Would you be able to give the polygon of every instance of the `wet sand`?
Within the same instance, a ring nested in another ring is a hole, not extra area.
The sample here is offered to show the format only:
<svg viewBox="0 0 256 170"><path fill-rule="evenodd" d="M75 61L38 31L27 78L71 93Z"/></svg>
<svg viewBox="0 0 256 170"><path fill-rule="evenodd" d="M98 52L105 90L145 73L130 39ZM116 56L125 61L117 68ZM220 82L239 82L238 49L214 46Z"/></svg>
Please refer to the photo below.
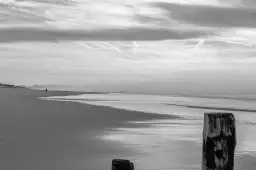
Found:
<svg viewBox="0 0 256 170"><path fill-rule="evenodd" d="M187 119L170 115L163 115L130 111L99 106L95 106L67 101L68 102L40 100L37 97L77 95L82 93L78 92L48 91L49 92L23 89L6 89L0 88L0 170L69 170L111 170L111 160L115 158L126 158L134 161L136 170L161 170L166 169L184 170L201 169L201 158L202 144L201 136L203 119ZM253 146L254 136L256 129L254 125L243 122L237 123L237 134L238 142L235 159L235 166L234 170L244 169L249 170L254 170L256 165L256 151ZM180 109L182 110L175 110L176 115L182 116L182 113L199 114L203 115L206 110L190 108ZM243 113L237 113L236 116L239 120L256 118L254 115Z"/></svg>
<svg viewBox="0 0 256 170"><path fill-rule="evenodd" d="M138 127L143 125L129 124L128 121L141 121L159 119L170 119L174 118L173 116L143 113L144 112L135 112L104 107L93 106L84 104L70 102L50 101L39 100L38 97L57 96L64 96L78 94L82 94L78 92L40 91L21 89L0 88L0 169L7 170L72 170L84 170L88 169L93 170L105 169L107 170L111 169L111 160L115 158L128 158L141 153L126 147L120 143L100 139L99 137L110 129L126 127Z"/></svg>

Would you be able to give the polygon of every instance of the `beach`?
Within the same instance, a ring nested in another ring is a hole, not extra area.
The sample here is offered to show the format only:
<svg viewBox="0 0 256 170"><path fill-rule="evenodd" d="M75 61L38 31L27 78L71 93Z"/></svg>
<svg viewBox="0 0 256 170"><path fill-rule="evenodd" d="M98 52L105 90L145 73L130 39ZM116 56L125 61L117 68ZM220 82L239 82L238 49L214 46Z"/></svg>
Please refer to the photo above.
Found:
<svg viewBox="0 0 256 170"><path fill-rule="evenodd" d="M98 136L100 136L108 129L120 127L137 127L134 125L125 123L128 121L137 121L168 118L172 116L163 116L155 114L148 114L140 112L134 112L128 111L69 102L47 101L39 100L38 97L69 95L82 94L78 92L67 92L37 91L25 89L16 89L0 88L0 149L0 170L10 169L29 170L68 170L72 169L80 170L88 169L92 170L101 169L111 169L111 163L112 159L122 157L127 158L136 155L136 150L131 150L117 142L110 142L98 139Z"/></svg>
<svg viewBox="0 0 256 170"><path fill-rule="evenodd" d="M203 112L214 111L211 109L204 109L180 107L181 106L160 105L152 100L158 96L146 96L146 100L141 96L136 96L137 100L135 103L130 94L120 98L120 94L114 94L109 98L107 94L85 94L86 98L81 98L82 92L48 91L48 92L37 90L0 88L0 158L0 169L39 170L88 170L111 169L111 160L117 158L122 158L131 160L135 165L135 169L142 170L146 169L149 170L177 169L182 170L197 169L201 169ZM256 150L254 146L256 129L254 124L255 118L255 113L248 112L243 113L237 112L234 113L237 119L237 138L238 142L236 150L235 163L235 170L244 169L249 170L253 170L256 164ZM57 96L54 101L45 99L53 96ZM196 104L197 101L189 99L190 103ZM161 101L165 101L165 97L157 97ZM227 105L231 107L230 100ZM187 99L182 99L185 104ZM246 108L254 109L248 106ZM64 99L67 101L60 101Z"/></svg>
<svg viewBox="0 0 256 170"><path fill-rule="evenodd" d="M236 140L234 159L234 170L256 170L256 78L256 31L256 0L0 0L0 170L121 170L112 166L112 160L117 159L127 159L134 163L134 170L203 170L202 162L208 164L214 159L217 166L234 155L223 148L235 141L228 136L224 136L227 141L219 140L223 135L221 130L220 136L215 136L218 131L212 135L206 135L207 131L203 126L208 120L203 118L208 113L231 113L235 116ZM225 135L229 133L222 121L208 127L224 127ZM211 160L203 161L202 155L206 155ZM212 147L202 147L206 144Z"/></svg>

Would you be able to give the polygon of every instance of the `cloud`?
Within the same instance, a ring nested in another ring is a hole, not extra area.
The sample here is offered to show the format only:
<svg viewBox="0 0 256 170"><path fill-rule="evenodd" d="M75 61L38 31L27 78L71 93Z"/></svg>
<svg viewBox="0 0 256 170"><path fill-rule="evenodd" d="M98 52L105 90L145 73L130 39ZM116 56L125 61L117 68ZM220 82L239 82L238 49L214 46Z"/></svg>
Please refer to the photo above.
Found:
<svg viewBox="0 0 256 170"><path fill-rule="evenodd" d="M241 3L247 6L256 8L256 1L254 0L241 0Z"/></svg>
<svg viewBox="0 0 256 170"><path fill-rule="evenodd" d="M17 42L28 42L35 41L44 42L69 41L96 40L119 41L129 41L156 40L177 39L177 40L181 39L185 39L198 37L205 36L211 33L206 32L193 31L185 31L162 29L151 29L141 28L119 29L108 29L95 31L83 30L66 30L44 29L28 27L19 27L17 28L4 28L0 29L0 43Z"/></svg>
<svg viewBox="0 0 256 170"><path fill-rule="evenodd" d="M124 78L130 83L137 83L141 80L154 80L160 77L163 81L172 79L172 76L188 81L194 79L197 73L203 73L207 69L214 73L216 70L229 71L240 69L245 72L255 66L256 61L255 57L256 52L253 46L256 42L254 33L256 29L252 29L256 26L253 16L256 12L243 1L237 0L224 2L217 0L126 0L119 1L109 0L58 0L54 1L46 0L16 0L15 3L0 4L0 22L0 74L1 80L8 80L21 83L60 83L73 82L77 84L89 83L93 85L98 85L108 82L111 87L116 81L116 86L124 87L127 83L120 84ZM193 76L181 77L176 74L185 70L196 71ZM254 69L250 73L256 73ZM235 72L232 78L236 78ZM246 45L252 44L251 48ZM29 27L30 23L34 27Z"/></svg>
<svg viewBox="0 0 256 170"><path fill-rule="evenodd" d="M195 5L184 5L168 3L158 2L160 3L152 3L153 8L154 7L158 7L168 12L167 13L167 14L171 19L196 25L207 26L211 27L226 28L238 27L243 28L254 28L256 27L256 23L255 19L256 15L256 10L252 8L239 8L223 7Z"/></svg>
<svg viewBox="0 0 256 170"><path fill-rule="evenodd" d="M71 0L16 0L16 2L32 2L45 3L49 4L64 5L71 5L75 3Z"/></svg>
<svg viewBox="0 0 256 170"><path fill-rule="evenodd" d="M7 26L12 27L10 26L16 25L20 25L18 26L25 25L29 25L27 24L34 25L38 25L43 24L46 20L46 18L44 17L42 9L38 9L39 7L44 6L46 7L48 5L40 5L34 2L20 1L7 1L1 2L0 0L0 27Z"/></svg>
<svg viewBox="0 0 256 170"><path fill-rule="evenodd" d="M10 0L6 1L0 0L1 11L7 11L10 16L1 18L1 23L7 22L8 23L16 23L23 24L21 22L43 24L47 26L51 26L57 28L82 29L109 28L122 28L142 26L149 28L160 26L166 28L174 28L178 23L171 21L164 14L164 9L150 5L151 2L160 2L163 0L140 0L136 1L132 0L127 1L127 0L118 1L114 0L85 0L87 1L79 0L38 0L34 1L30 0ZM202 0L194 0L190 3L201 4L216 4L217 0L211 0L206 3ZM171 0L171 2L178 3L185 3L186 1L180 2L176 0Z"/></svg>
<svg viewBox="0 0 256 170"><path fill-rule="evenodd" d="M36 4L34 3L41 4L47 4L64 5L69 5L73 4L72 0L0 0L0 4L10 5L21 6L33 6Z"/></svg>
<svg viewBox="0 0 256 170"><path fill-rule="evenodd" d="M231 4L235 6L245 7L256 8L256 1L254 0L218 0L222 3L227 3Z"/></svg>
<svg viewBox="0 0 256 170"><path fill-rule="evenodd" d="M36 23L41 23L46 20L45 19L44 17L37 15L33 12L25 9L5 8L7 7L3 6L0 5L0 16L3 16L1 17L0 18L0 23L1 27L3 24L9 25L7 24L16 24L18 23L22 24L26 23L31 22L35 24Z"/></svg>

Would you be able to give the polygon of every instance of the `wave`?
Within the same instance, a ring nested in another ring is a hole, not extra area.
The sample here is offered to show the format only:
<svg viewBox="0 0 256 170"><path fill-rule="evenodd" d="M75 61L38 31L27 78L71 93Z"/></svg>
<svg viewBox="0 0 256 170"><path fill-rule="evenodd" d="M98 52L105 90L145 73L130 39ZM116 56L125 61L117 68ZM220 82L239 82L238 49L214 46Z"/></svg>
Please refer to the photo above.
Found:
<svg viewBox="0 0 256 170"><path fill-rule="evenodd" d="M256 101L248 101L236 99L206 98L192 97L170 96L153 95L135 94L113 93L107 93L105 94L88 94L68 96L59 96L47 97L44 99L55 99L70 100L68 101L75 100L79 100L79 102L96 102L99 104L106 104L116 106L114 105L126 104L130 103L135 105L138 104L145 104L166 105L173 106L190 108L199 109L205 109L216 110L227 111L250 112L256 112Z"/></svg>
<svg viewBox="0 0 256 170"><path fill-rule="evenodd" d="M215 107L199 106L184 105L174 104L166 104L169 105L178 106L190 108L200 109L215 110L227 111L231 111L246 112L256 112L256 109L243 109L235 108Z"/></svg>
<svg viewBox="0 0 256 170"><path fill-rule="evenodd" d="M53 100L62 101L77 102L91 105L102 106L133 111L143 112L146 113L163 114L175 116L185 119L196 120L194 119L202 120L205 112L231 112L235 114L236 120L240 123L247 124L256 125L256 101L248 101L233 99L219 99L191 97L171 96L150 95L138 94L111 93L110 93L105 94L89 94L66 96L58 96L46 97L40 98L46 100Z"/></svg>

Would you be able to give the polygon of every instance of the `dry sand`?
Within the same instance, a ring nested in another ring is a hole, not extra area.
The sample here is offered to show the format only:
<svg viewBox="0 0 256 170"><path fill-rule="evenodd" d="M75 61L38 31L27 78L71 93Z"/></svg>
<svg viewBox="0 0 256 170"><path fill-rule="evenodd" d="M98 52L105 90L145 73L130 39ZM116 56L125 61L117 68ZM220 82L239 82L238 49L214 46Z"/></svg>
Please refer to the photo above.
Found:
<svg viewBox="0 0 256 170"><path fill-rule="evenodd" d="M124 148L122 144L104 141L96 138L99 135L104 134L104 130L108 128L135 126L137 125L128 125L126 121L136 121L169 118L174 118L169 116L128 111L69 102L49 101L39 100L38 97L55 96L62 96L80 94L79 92L39 91L17 88L19 89L0 88L0 170L84 170L88 169L93 170L111 170L111 162L112 158L127 157L132 154L136 154L136 151Z"/></svg>
<svg viewBox="0 0 256 170"><path fill-rule="evenodd" d="M140 160L134 160L136 169L141 170L148 169L152 170L159 169L176 169L183 170L200 169L201 153L201 145L196 145L195 141L165 140L163 145L159 148L155 147L151 148L150 154L145 154L138 151L136 147L132 147L113 141L102 140L97 137L108 133L110 128L140 128L144 126L151 126L144 124L128 124L127 121L144 121L158 119L174 119L174 116L153 114L115 109L106 107L94 106L79 103L41 100L37 97L76 95L74 94L82 94L78 92L44 91L38 91L18 88L16 89L0 88L0 170L111 170L111 160L115 158L133 158L140 157ZM235 170L245 169L246 170L254 170L256 165L255 157L245 155L235 158ZM138 140L151 140L153 136L147 136L141 133ZM238 142L244 141L240 132L238 135ZM248 125L244 129L238 125L238 130L247 131ZM130 131L121 132L127 137ZM184 168L173 168L179 165Z"/></svg>

